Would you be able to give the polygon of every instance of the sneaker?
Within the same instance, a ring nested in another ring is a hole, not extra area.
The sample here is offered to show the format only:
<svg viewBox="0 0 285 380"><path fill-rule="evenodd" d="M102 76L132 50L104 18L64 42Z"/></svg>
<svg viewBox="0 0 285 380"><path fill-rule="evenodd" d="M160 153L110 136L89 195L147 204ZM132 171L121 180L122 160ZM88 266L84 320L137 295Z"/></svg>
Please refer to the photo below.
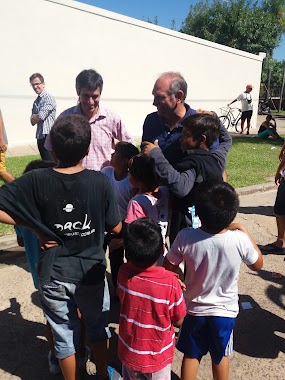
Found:
<svg viewBox="0 0 285 380"><path fill-rule="evenodd" d="M110 366L108 366L107 369L109 377L109 380L123 380L123 379L119 373L116 369Z"/></svg>
<svg viewBox="0 0 285 380"><path fill-rule="evenodd" d="M49 371L51 375L56 375L61 373L61 370L58 359L56 358L52 358L51 353L51 351L49 351L48 355L48 359Z"/></svg>
<svg viewBox="0 0 285 380"><path fill-rule="evenodd" d="M88 375L92 376L96 374L96 366L91 360L91 352L89 347L85 345L84 352L79 358L79 366L85 370Z"/></svg>
<svg viewBox="0 0 285 380"><path fill-rule="evenodd" d="M248 130L246 134L249 135L249 131Z"/></svg>

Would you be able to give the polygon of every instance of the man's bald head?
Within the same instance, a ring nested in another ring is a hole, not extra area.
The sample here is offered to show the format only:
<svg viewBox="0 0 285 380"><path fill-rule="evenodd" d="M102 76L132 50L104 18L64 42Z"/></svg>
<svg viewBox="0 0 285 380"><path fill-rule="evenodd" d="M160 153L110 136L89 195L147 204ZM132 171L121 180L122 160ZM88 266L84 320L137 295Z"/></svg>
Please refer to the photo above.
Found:
<svg viewBox="0 0 285 380"><path fill-rule="evenodd" d="M165 81L169 82L168 93L168 95L172 97L176 95L179 90L183 92L183 96L182 100L184 101L186 99L187 93L187 84L185 80L182 75L178 72L168 71L170 72L165 72L160 75L156 82L161 81Z"/></svg>

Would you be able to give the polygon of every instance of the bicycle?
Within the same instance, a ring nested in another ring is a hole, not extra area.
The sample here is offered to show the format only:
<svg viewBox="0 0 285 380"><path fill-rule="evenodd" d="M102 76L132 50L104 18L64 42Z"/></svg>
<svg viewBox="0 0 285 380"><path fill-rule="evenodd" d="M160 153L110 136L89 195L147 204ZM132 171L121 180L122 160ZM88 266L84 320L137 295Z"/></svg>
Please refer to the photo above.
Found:
<svg viewBox="0 0 285 380"><path fill-rule="evenodd" d="M232 129L234 127L237 132L241 132L241 123L240 125L242 111L238 108L235 108L227 106L228 107L222 107L221 110L222 114L219 118L224 126L228 129L231 125ZM238 114L235 116L236 111L238 111Z"/></svg>

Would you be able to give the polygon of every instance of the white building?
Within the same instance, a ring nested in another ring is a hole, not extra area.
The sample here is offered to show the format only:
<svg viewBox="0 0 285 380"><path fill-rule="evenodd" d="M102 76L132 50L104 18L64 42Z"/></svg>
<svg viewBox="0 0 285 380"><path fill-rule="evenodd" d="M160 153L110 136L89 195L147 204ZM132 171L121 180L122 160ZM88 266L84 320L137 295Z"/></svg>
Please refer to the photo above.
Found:
<svg viewBox="0 0 285 380"><path fill-rule="evenodd" d="M251 54L177 32L128 17L70 0L27 0L7 1L1 0L0 5L1 22L0 27L1 50L0 93L0 103L9 139L10 146L31 144L35 142L35 127L31 126L29 121L33 100L37 97L29 83L29 76L35 72L39 72L45 77L46 89L57 99L57 114L76 104L75 78L81 70L93 68L101 74L104 80L102 102L119 113L128 128L139 140L145 115L156 110L152 105L152 88L157 77L164 71L180 71L187 81L189 88L187 99L192 108L202 108L219 112L219 108L233 100L244 90L247 83L252 83L254 87L252 95L255 111L257 111L261 70L263 57ZM255 112L252 125L257 121Z"/></svg>

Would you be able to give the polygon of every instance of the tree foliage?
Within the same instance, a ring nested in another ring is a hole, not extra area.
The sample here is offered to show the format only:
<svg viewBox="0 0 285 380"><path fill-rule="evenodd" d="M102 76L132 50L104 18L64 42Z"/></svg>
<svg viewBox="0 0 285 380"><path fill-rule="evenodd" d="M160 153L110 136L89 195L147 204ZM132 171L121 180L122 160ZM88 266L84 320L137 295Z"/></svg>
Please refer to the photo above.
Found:
<svg viewBox="0 0 285 380"><path fill-rule="evenodd" d="M279 61L275 59L274 60L271 56L267 56L263 63L263 68L261 78L261 82L263 83L261 87L261 97L266 98L266 89L264 83L269 89L270 95L277 98L280 94L284 71L284 66L285 62ZM270 74L270 80L268 79Z"/></svg>
<svg viewBox="0 0 285 380"><path fill-rule="evenodd" d="M181 32L222 44L245 51L256 54L262 51L271 55L272 51L280 42L282 34L285 30L285 20L284 16L285 0L264 0L261 4L256 1L248 0L230 0L226 1L220 0L215 0L211 2L207 0L202 0L190 7L190 11L183 24Z"/></svg>

